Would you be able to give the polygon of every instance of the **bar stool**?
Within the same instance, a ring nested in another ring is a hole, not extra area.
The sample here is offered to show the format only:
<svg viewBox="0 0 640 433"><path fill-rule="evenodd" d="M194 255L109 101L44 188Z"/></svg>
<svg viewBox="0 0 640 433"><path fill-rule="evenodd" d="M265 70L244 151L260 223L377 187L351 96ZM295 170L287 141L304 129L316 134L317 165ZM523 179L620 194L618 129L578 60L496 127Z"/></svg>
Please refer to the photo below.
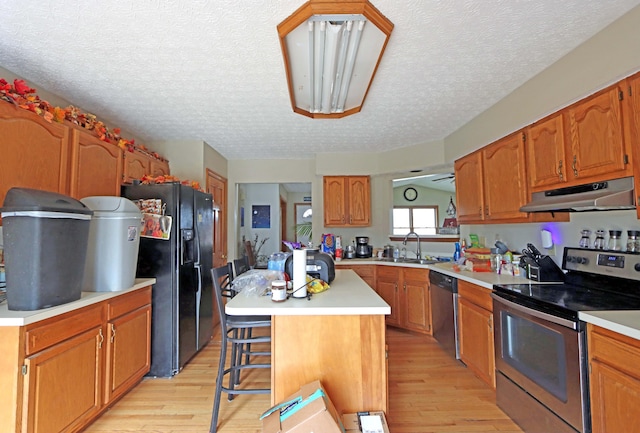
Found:
<svg viewBox="0 0 640 433"><path fill-rule="evenodd" d="M218 416L220 404L221 392L228 393L228 401L232 400L234 395L241 394L270 394L270 388L235 388L239 381L239 372L246 369L271 368L271 363L252 364L247 362L242 363L242 355L246 354L248 359L250 355L270 355L270 352L250 352L250 345L256 343L270 343L271 339L270 335L266 336L253 336L251 332L254 328L266 328L271 326L271 316L232 316L225 313L224 297L232 297L233 292L230 287L233 277L231 261L228 264L211 270L217 309L220 320L221 338L221 349L217 375L213 410L209 433L215 433L217 429ZM225 368L228 346L229 342L232 347L232 354L229 368ZM229 376L229 383L228 387L223 386L224 376Z"/></svg>
<svg viewBox="0 0 640 433"><path fill-rule="evenodd" d="M235 275L237 276L242 274L250 269L248 256L244 255L242 258L233 260L233 266L235 271Z"/></svg>

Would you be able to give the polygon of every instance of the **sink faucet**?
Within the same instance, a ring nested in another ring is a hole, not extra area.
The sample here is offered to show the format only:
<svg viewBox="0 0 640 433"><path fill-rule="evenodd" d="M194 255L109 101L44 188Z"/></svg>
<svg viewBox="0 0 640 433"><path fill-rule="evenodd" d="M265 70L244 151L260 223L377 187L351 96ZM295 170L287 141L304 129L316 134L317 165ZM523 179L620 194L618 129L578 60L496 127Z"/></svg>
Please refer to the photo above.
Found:
<svg viewBox="0 0 640 433"><path fill-rule="evenodd" d="M416 232L412 231L410 231L405 237L402 243L405 245L407 244L407 239L408 239L410 235L414 235L416 237L417 241L416 257L421 260L421 252L420 237Z"/></svg>

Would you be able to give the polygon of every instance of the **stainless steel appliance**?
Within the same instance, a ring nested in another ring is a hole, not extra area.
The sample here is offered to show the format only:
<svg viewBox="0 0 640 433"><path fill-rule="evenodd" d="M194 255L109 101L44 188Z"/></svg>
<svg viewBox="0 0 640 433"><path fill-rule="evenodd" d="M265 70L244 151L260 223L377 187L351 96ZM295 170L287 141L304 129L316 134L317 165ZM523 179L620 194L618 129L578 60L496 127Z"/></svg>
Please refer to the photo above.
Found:
<svg viewBox="0 0 640 433"><path fill-rule="evenodd" d="M193 356L211 340L213 325L213 297L211 276L213 245L213 206L212 196L177 183L149 185L128 185L123 187L122 195L134 201L141 199L159 199L165 206L165 215L171 217L170 235L169 239L141 237L140 242L136 275L140 277L153 277L157 280L152 293L152 315L151 364L149 376L170 377L178 373ZM165 224L170 220L165 218Z"/></svg>
<svg viewBox="0 0 640 433"><path fill-rule="evenodd" d="M456 359L460 358L457 320L458 314L458 296L457 279L453 277L431 270L429 273L431 299L433 336L438 342L444 350Z"/></svg>
<svg viewBox="0 0 640 433"><path fill-rule="evenodd" d="M494 286L493 305L496 364L496 398L498 406L528 433L587 433L591 431L589 404L585 324L578 319L578 311L640 309L640 255L626 252L572 248L564 248L562 268L567 271L564 283L501 285Z"/></svg>
<svg viewBox="0 0 640 433"><path fill-rule="evenodd" d="M369 238L370 237L360 236L356 238L356 258L368 258L372 257L373 246L369 245L368 246Z"/></svg>

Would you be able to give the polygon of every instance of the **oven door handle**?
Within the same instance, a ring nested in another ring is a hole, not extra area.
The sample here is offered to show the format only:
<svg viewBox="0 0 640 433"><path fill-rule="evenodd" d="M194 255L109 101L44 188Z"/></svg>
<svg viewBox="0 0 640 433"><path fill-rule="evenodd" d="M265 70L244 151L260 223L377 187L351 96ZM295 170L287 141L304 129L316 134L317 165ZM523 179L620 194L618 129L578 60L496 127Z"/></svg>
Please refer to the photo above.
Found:
<svg viewBox="0 0 640 433"><path fill-rule="evenodd" d="M491 297L495 300L515 310L529 315L533 317L572 329L577 330L578 327L576 322L568 319L564 319L556 316L529 308L508 300L494 293L491 293Z"/></svg>

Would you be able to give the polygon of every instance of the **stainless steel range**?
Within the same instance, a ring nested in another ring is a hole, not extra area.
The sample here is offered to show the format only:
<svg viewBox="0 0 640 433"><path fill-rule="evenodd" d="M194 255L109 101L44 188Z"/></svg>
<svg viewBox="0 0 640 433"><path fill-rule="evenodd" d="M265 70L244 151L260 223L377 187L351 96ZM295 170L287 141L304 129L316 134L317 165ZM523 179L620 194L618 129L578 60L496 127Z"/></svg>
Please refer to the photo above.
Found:
<svg viewBox="0 0 640 433"><path fill-rule="evenodd" d="M564 248L562 267L567 273L564 283L503 285L494 286L493 296L496 363L496 396L498 405L527 433L590 433L591 428L585 328L587 324L577 319L580 311L640 309L640 254L575 248Z"/></svg>

